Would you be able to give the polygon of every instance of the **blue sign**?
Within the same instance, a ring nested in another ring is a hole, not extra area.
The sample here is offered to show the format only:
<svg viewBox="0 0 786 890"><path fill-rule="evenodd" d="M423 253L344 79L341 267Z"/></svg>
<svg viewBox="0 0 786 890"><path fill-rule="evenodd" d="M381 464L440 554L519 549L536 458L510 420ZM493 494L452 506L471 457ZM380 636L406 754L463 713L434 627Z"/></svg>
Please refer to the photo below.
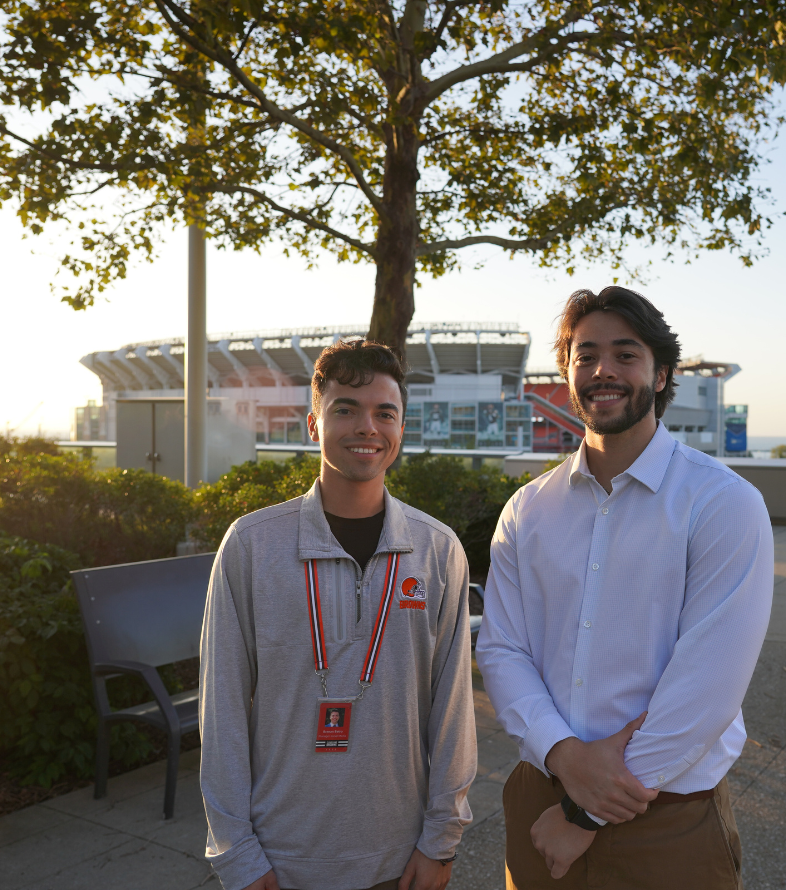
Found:
<svg viewBox="0 0 786 890"><path fill-rule="evenodd" d="M733 453L747 452L747 425L748 405L725 405L725 451Z"/></svg>

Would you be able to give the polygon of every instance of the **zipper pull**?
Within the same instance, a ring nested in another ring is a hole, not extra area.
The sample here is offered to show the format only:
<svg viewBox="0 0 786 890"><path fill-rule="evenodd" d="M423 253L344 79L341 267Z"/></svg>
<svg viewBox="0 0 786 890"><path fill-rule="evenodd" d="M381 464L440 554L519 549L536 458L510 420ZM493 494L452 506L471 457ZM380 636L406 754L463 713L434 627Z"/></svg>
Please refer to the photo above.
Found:
<svg viewBox="0 0 786 890"><path fill-rule="evenodd" d="M358 581L356 584L357 593L356 591L356 624L361 620L361 583Z"/></svg>

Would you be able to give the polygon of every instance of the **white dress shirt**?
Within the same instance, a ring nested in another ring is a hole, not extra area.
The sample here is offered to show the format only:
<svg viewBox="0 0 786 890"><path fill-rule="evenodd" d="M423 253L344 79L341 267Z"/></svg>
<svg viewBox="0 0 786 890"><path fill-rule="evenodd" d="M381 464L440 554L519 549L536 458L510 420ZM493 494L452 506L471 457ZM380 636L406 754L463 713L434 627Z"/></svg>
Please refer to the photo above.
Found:
<svg viewBox="0 0 786 890"><path fill-rule="evenodd" d="M522 758L548 774L544 761L554 744L573 735L586 742L610 736L646 709L649 716L625 749L626 766L646 787L684 793L715 787L741 753L746 733L740 708L767 630L773 591L773 537L767 512L758 490L715 459L675 441L660 422L654 437L632 466L613 480L609 496L588 470L584 443L571 459L520 489L503 509L491 546L491 565L476 655L491 702L504 729L517 741Z"/></svg>

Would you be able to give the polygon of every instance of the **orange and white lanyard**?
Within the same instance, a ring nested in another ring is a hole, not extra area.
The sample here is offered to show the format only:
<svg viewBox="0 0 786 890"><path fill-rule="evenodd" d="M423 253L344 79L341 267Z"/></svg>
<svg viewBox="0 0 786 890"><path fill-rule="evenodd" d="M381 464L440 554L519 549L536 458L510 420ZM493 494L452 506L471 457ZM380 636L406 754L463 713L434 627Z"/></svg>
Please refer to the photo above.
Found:
<svg viewBox="0 0 786 890"><path fill-rule="evenodd" d="M384 587L370 643L359 681L362 690L356 698L361 699L365 689L371 686L394 596L399 559L399 553L390 553L388 557ZM317 561L313 559L305 562L306 587L315 666L315 671L320 677L324 696L327 697L327 675L329 668L323 628L317 568Z"/></svg>

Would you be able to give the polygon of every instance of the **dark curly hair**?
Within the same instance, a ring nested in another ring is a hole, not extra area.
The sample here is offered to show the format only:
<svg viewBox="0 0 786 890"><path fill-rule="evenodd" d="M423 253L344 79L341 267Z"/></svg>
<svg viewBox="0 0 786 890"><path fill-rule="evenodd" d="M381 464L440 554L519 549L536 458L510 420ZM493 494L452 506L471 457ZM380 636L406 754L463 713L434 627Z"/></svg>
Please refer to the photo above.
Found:
<svg viewBox="0 0 786 890"><path fill-rule="evenodd" d="M408 396L407 389L404 383L405 370L400 360L389 347L374 341L358 338L342 340L324 349L315 362L312 380L312 411L315 416L320 415L322 397L329 380L335 380L340 384L358 387L369 384L376 374L386 374L393 378L398 385L402 400L404 415L406 411Z"/></svg>
<svg viewBox="0 0 786 890"><path fill-rule="evenodd" d="M588 289L576 290L569 298L559 318L558 329L554 344L558 368L563 378L567 380L572 338L575 327L582 318L595 311L612 311L623 317L654 354L656 369L667 368L665 389L655 395L655 413L657 418L662 417L667 407L674 399L677 385L674 380L674 374L680 360L681 348L676 335L665 321L663 314L641 294L622 287L611 286L605 288L597 295Z"/></svg>

